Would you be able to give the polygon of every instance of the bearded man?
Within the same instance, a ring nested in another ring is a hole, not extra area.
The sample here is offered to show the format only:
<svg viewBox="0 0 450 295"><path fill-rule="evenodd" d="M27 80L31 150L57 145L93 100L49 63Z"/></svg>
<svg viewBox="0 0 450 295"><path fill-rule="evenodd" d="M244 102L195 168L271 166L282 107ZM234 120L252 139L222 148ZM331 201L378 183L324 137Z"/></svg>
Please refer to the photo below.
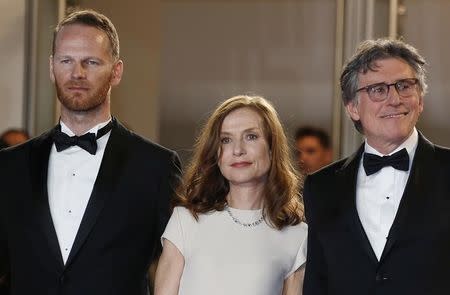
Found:
<svg viewBox="0 0 450 295"><path fill-rule="evenodd" d="M57 96L61 104L61 115L59 123L55 128L21 145L0 152L0 185L3 189L0 199L0 278L10 287L10 294L124 295L148 295L147 270L160 245L159 239L165 227L169 212L169 199L180 173L179 159L176 153L149 141L127 130L110 112L110 89L120 83L124 65L119 56L119 39L115 28L108 18L92 10L72 12L58 24L54 32L53 51L50 60L50 77L56 86Z"/></svg>

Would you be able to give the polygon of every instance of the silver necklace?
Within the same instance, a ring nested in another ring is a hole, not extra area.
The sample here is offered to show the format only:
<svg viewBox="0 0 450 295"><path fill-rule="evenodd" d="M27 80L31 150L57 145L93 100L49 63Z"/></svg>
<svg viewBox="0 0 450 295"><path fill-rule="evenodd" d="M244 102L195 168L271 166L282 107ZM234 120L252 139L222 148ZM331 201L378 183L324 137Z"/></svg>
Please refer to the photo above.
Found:
<svg viewBox="0 0 450 295"><path fill-rule="evenodd" d="M264 214L262 214L260 218L257 220L250 223L241 222L238 218L233 215L229 206L227 204L225 208L229 215L235 223L240 225L244 227L254 227L262 223L264 219Z"/></svg>

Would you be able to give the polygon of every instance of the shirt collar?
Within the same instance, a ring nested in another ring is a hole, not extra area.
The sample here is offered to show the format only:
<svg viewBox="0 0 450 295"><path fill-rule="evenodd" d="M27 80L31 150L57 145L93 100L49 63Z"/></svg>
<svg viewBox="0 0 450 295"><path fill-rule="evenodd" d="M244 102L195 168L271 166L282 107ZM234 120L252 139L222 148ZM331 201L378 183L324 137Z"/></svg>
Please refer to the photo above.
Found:
<svg viewBox="0 0 450 295"><path fill-rule="evenodd" d="M404 148L407 150L410 159L409 164L409 165L411 169L412 162L418 143L418 132L414 126L414 128L412 134L401 144L393 151L387 155L390 155ZM368 144L367 139L365 139L365 144L364 151L368 153L374 154L380 156L385 156L385 155L379 152L374 148Z"/></svg>
<svg viewBox="0 0 450 295"><path fill-rule="evenodd" d="M104 122L100 123L96 125L92 128L83 134L89 133L93 133L96 135L98 131L98 130L107 125L112 119L110 117L110 119ZM69 136L73 136L76 134L61 120L60 119L61 131Z"/></svg>

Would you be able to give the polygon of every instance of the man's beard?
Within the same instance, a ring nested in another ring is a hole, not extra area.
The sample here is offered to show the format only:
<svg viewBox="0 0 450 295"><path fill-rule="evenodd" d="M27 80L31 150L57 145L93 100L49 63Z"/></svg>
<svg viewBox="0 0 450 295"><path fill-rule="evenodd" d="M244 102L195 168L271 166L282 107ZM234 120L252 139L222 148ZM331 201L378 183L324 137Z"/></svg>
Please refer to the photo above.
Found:
<svg viewBox="0 0 450 295"><path fill-rule="evenodd" d="M67 109L74 112L88 112L97 108L104 103L108 96L110 89L110 83L111 77L107 77L109 78L103 82L100 87L98 87L94 93L90 94L86 93L87 94L84 98L82 94L73 93L69 93L64 90L70 87L80 87L89 86L84 82L74 81L70 81L61 86L58 80L55 80L56 90L58 99L63 106Z"/></svg>

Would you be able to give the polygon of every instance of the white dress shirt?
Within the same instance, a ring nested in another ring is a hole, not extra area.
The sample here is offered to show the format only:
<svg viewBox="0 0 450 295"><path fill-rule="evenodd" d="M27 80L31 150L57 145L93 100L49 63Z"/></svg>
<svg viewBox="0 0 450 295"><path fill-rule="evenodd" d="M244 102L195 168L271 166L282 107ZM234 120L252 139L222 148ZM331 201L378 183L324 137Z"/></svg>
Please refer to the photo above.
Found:
<svg viewBox="0 0 450 295"><path fill-rule="evenodd" d="M356 197L356 206L359 218L376 256L379 260L383 251L389 232L395 218L406 184L410 173L411 167L418 141L418 133L415 127L410 137L389 155L390 155L404 148L407 150L409 157L409 171L404 171L398 170L390 166L384 167L379 171L369 176L366 175L363 165L363 156L361 159L357 178ZM384 156L368 144L366 139L365 146L365 152L374 154L380 156Z"/></svg>
<svg viewBox="0 0 450 295"><path fill-rule="evenodd" d="M66 262L70 252L83 216L92 192L95 181L98 173L110 132L109 132L97 140L98 149L95 155L92 155L78 146L74 146L58 153L54 144L53 145L50 154L48 168L48 198L51 215L56 232L64 263ZM96 134L99 129L108 124L111 119L96 126L88 131ZM61 131L70 136L75 134L61 121Z"/></svg>

